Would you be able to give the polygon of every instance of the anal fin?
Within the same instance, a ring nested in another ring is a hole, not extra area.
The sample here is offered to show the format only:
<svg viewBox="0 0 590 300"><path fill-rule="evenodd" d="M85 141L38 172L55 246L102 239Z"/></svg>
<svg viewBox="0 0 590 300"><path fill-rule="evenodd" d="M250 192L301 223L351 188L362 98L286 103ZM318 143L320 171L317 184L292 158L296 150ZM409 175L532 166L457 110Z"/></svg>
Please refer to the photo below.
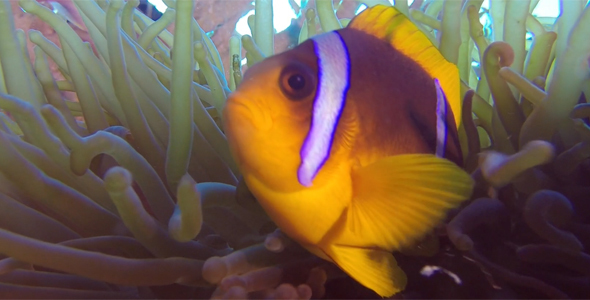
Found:
<svg viewBox="0 0 590 300"><path fill-rule="evenodd" d="M337 265L349 275L364 286L372 290L382 297L389 297L399 292L405 288L407 281L406 275L397 264L397 263L391 252L376 248L366 248L341 245L332 245L326 253Z"/></svg>

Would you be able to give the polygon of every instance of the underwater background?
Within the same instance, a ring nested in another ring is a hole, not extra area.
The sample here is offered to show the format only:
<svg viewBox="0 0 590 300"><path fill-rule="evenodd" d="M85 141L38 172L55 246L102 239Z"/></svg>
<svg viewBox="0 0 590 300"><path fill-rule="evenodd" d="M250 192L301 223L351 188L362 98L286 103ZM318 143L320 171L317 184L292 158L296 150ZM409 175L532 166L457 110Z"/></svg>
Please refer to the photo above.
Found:
<svg viewBox="0 0 590 300"><path fill-rule="evenodd" d="M301 299L381 299L378 295L353 280L334 265L316 257L280 233L245 185L229 149L220 117L226 98L240 85L244 71L265 58L289 49L317 34L342 28L361 10L378 4L393 5L387 0L246 1L238 0L164 0L157 8L142 0L0 0L0 298ZM512 298L525 299L590 298L590 103L590 6L587 0L417 0L410 2L396 0L394 5L426 33L448 61L457 64L462 83L463 113L459 132L466 170L476 182L475 193L416 245L393 254L408 278L407 288L391 298ZM388 84L388 78L379 78L374 85ZM279 10L289 10L286 18Z"/></svg>

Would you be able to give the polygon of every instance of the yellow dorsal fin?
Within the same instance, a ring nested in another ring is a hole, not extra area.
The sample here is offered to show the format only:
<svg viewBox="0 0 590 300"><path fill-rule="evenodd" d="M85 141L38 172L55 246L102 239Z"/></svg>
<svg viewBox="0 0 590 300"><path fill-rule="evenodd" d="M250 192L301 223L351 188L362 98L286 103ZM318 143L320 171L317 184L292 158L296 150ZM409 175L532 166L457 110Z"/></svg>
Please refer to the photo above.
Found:
<svg viewBox="0 0 590 300"><path fill-rule="evenodd" d="M452 110L457 128L459 128L461 121L462 100L460 94L460 81L459 72L457 66L447 61L436 47L420 29L408 18L394 7L382 5L376 5L363 11L350 22L347 27L359 30L388 42L396 49L419 64L430 76L439 80Z"/></svg>

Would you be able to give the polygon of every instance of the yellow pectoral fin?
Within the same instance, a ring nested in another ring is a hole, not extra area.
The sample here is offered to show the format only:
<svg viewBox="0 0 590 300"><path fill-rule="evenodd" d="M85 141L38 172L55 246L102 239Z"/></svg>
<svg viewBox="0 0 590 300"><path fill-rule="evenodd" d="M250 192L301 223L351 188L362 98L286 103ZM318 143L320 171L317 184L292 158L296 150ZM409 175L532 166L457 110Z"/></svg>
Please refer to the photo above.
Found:
<svg viewBox="0 0 590 300"><path fill-rule="evenodd" d="M358 169L352 174L353 184L353 199L348 214L346 233L342 237L346 243L357 245L374 245L380 248L391 250L400 248L409 245L425 234L444 218L447 210L456 206L470 197L474 184L471 176L449 160L426 154L408 154L388 157L377 161L370 165Z"/></svg>
<svg viewBox="0 0 590 300"><path fill-rule="evenodd" d="M357 281L366 287L374 291L379 295L383 297L389 297L399 292L405 288L407 282L407 278L404 272L399 267L394 257L390 252L379 249L353 247L341 245L332 245L326 253L339 267Z"/></svg>

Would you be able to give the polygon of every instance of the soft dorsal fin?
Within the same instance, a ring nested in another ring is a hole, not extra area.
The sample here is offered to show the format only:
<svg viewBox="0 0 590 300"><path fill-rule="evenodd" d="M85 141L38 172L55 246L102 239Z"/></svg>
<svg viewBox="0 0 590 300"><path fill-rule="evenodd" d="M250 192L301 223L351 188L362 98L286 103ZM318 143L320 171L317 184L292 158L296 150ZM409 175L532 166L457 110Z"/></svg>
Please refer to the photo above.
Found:
<svg viewBox="0 0 590 300"><path fill-rule="evenodd" d="M460 94L460 81L459 72L457 66L447 61L436 47L420 29L408 18L394 7L382 5L378 5L368 8L358 15L348 24L347 28L357 29L386 41L393 47L408 57L414 60L433 78L437 78L440 82L452 110L457 128L459 128L461 121L462 100Z"/></svg>

